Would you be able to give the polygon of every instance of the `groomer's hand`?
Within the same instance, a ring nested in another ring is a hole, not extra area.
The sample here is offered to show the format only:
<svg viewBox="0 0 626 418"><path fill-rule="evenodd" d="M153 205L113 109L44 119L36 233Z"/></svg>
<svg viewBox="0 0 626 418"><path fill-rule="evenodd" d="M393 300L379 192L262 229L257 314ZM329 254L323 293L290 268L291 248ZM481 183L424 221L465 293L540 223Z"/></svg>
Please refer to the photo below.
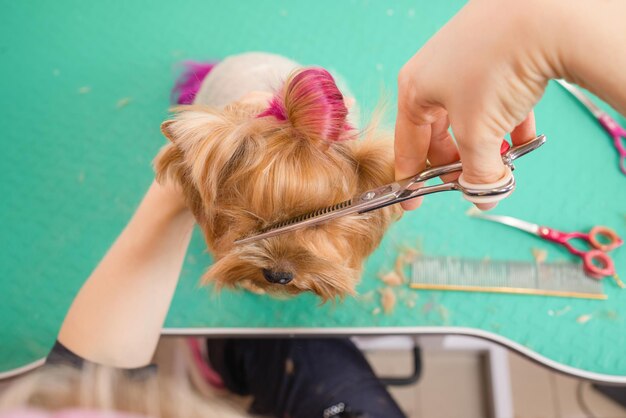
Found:
<svg viewBox="0 0 626 418"><path fill-rule="evenodd" d="M446 164L462 158L464 179L471 184L495 183L506 174L499 152L504 134L510 133L514 145L524 143L535 137L535 123L532 110L544 91L548 80L555 75L552 51L555 51L555 39L544 26L547 19L538 18L538 8L544 9L540 13L552 13L549 8L553 1L472 0L430 40L427 44L405 64L399 74L398 87L399 96L395 143L396 179L405 178L423 169L427 159L434 165ZM403 203L404 209L415 209L420 203L415 200ZM450 126L458 144L458 149L448 130ZM478 206L485 209L496 205L487 204Z"/></svg>

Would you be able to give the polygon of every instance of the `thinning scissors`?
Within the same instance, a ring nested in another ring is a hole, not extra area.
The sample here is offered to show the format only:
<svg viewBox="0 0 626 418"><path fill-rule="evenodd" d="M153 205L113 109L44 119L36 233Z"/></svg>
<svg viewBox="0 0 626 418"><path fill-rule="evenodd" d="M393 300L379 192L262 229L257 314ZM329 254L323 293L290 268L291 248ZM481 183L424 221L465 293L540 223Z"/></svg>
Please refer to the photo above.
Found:
<svg viewBox="0 0 626 418"><path fill-rule="evenodd" d="M623 241L612 229L602 226L595 226L588 233L582 232L563 232L544 226L532 223L508 216L496 215L490 215L482 213L472 213L471 216L507 225L524 231L537 236L545 240L562 245L572 254L582 259L585 272L592 278L599 279L606 277L614 277L619 287L625 287L616 274L614 264L607 252L612 250L622 245ZM585 241L591 249L584 251L573 246L570 241L576 239Z"/></svg>
<svg viewBox="0 0 626 418"><path fill-rule="evenodd" d="M497 196L505 196L513 191L515 184L514 178L511 174L498 184L472 187L459 181L453 181L427 186L419 186L426 181L450 173L462 171L462 162L457 162L441 166L431 167L411 177L393 183L360 193L349 200L299 216L272 224L256 231L247 236L235 241L235 244L244 244L265 238L272 237L287 232L319 224L337 218L352 214L360 214L379 209L411 199L437 192L457 190L477 202L482 198ZM512 147L504 140L500 151L505 165L512 169L514 160L540 147L547 140L543 134L524 144Z"/></svg>
<svg viewBox="0 0 626 418"><path fill-rule="evenodd" d="M619 164L621 172L626 176L626 141L626 129L618 124L618 122L592 102L590 98L581 91L580 89L564 80L557 80L557 82L570 93L596 118L599 123L612 138L619 157Z"/></svg>

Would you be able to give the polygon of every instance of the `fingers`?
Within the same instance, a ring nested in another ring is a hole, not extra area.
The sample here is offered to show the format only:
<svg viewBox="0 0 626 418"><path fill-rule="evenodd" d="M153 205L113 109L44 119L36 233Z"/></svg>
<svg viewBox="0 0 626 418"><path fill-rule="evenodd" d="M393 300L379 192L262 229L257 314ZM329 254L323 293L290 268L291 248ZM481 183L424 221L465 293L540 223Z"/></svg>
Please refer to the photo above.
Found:
<svg viewBox="0 0 626 418"><path fill-rule="evenodd" d="M447 115L436 120L431 126L431 135L430 146L428 152L428 160L432 166L439 166L449 164L459 160L459 153L456 144L451 135L448 129L450 124ZM451 173L441 177L442 181L447 182L455 180L459 177L460 173Z"/></svg>
<svg viewBox="0 0 626 418"><path fill-rule="evenodd" d="M426 155L430 164L438 166L448 164L459 160L459 154L463 162L463 174L466 181L473 184L487 184L496 182L504 176L505 168L499 151L502 139L493 135L478 132L489 132L479 129L457 132L458 148L449 131L450 122L446 114L435 119L437 113L429 112L428 118L433 119L432 124L415 124L414 119L399 111L396 127L395 157L396 161L396 179L402 179L415 174L424 168L426 164ZM519 145L527 142L536 136L534 113L532 111L511 133L511 139L514 145ZM401 203L404 210L411 210L420 206L421 198ZM495 207L498 203L476 204L480 210L488 210ZM442 177L442 182L452 181L459 177L459 173L453 173Z"/></svg>
<svg viewBox="0 0 626 418"><path fill-rule="evenodd" d="M518 126L514 128L510 135L511 136L511 140L514 146L523 144L528 142L536 137L536 127L534 113L535 112L531 111L526 118Z"/></svg>
<svg viewBox="0 0 626 418"><path fill-rule="evenodd" d="M463 177L466 182L472 184L487 184L494 183L502 179L506 172L505 167L500 154L500 148L502 139L496 136L488 136L483 131L474 129L455 133L463 166ZM498 203L489 203L485 204L475 204L480 210L487 210L492 209ZM453 123L452 127L455 128Z"/></svg>
<svg viewBox="0 0 626 418"><path fill-rule="evenodd" d="M419 67L415 62L416 54L401 70L398 77L398 112L396 122L394 149L395 155L395 175L398 180L412 176L425 169L431 138L431 124L440 116L446 114L443 109L433 105L430 95L424 88L424 83L420 81L417 75L422 73ZM422 197L401 203L404 210L410 210L419 207Z"/></svg>
<svg viewBox="0 0 626 418"><path fill-rule="evenodd" d="M428 152L431 134L431 128L430 124L425 124L421 125L413 123L413 119L409 117L405 111L399 109L396 122L395 133L394 151L395 155L395 176L397 180L402 179L412 176L424 169ZM421 203L421 198L417 198L401 203L402 207L406 210L411 210L417 208Z"/></svg>
<svg viewBox="0 0 626 418"><path fill-rule="evenodd" d="M399 111L396 122L395 133L394 151L396 163L395 168L396 179L402 179L414 175L425 167L431 134L431 128L430 124L417 125L412 122L404 113Z"/></svg>

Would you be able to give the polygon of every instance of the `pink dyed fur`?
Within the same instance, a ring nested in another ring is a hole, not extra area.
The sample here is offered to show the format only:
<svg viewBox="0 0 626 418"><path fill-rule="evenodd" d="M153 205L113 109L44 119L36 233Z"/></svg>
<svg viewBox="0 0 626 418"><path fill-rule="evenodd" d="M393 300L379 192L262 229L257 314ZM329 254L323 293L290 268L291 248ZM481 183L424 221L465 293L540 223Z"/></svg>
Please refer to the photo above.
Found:
<svg viewBox="0 0 626 418"><path fill-rule="evenodd" d="M211 70L215 67L216 63L189 61L183 63L185 70L181 76L180 75L172 91L172 95L176 98L176 104L191 104L193 101L204 79Z"/></svg>
<svg viewBox="0 0 626 418"><path fill-rule="evenodd" d="M309 68L299 71L285 86L284 91L274 96L267 110L261 113L258 117L272 116L279 120L284 121L288 120L295 128L306 134L328 141L338 141L348 138L343 134L350 128L346 123L348 112L343 96L336 85L335 81L329 72L321 68Z"/></svg>

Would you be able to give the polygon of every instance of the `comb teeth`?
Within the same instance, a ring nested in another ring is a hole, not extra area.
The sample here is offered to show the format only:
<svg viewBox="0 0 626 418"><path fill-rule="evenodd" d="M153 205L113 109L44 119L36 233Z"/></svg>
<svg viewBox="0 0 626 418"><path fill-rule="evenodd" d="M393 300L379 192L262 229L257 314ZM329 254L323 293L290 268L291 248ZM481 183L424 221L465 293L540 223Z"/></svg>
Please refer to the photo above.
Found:
<svg viewBox="0 0 626 418"><path fill-rule="evenodd" d="M310 219L345 208L352 204L352 199L346 201L305 214L289 219L279 222L273 224L259 230L258 233L263 233L301 222Z"/></svg>

